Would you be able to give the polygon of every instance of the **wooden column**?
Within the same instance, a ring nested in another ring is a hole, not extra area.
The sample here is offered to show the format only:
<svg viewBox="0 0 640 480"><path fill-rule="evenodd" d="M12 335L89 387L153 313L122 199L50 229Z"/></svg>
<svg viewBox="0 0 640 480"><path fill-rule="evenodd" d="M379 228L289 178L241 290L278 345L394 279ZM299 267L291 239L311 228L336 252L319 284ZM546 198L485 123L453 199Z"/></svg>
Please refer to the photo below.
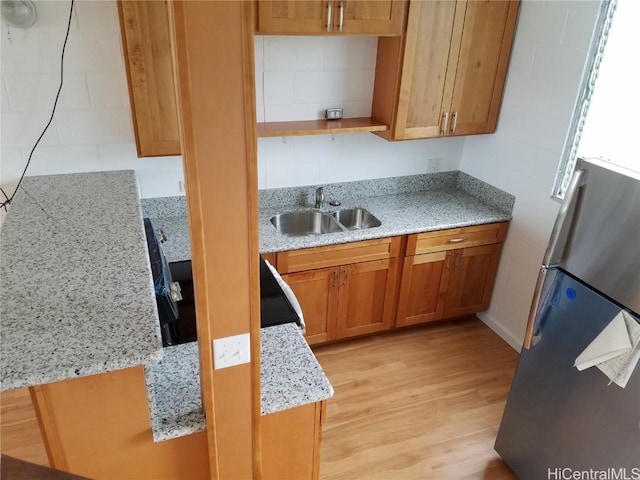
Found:
<svg viewBox="0 0 640 480"><path fill-rule="evenodd" d="M259 353L259 273L257 233L257 184L252 10L251 2L219 1L174 1L169 4L177 88L179 119L188 204L197 317L203 402L207 417L210 473L212 479L259 478L260 364ZM251 332L252 346L251 363L214 371L212 339Z"/></svg>

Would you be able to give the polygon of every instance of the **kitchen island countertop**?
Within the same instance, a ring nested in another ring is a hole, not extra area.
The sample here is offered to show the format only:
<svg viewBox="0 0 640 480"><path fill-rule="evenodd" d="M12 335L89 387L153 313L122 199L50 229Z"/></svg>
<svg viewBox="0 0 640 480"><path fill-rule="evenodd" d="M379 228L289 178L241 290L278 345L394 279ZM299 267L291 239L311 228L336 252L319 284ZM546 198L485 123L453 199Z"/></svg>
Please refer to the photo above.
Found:
<svg viewBox="0 0 640 480"><path fill-rule="evenodd" d="M162 357L162 346L145 234L143 229L136 179L133 170L25 177L1 229L0 285L1 349L0 366L2 390L42 384L152 363Z"/></svg>
<svg viewBox="0 0 640 480"><path fill-rule="evenodd" d="M323 400L333 396L333 389L308 345L304 339L299 328L294 324L290 323L261 329L261 414L265 415ZM162 441L205 430L206 422L201 402L197 341L165 348L165 356L160 362L145 369L154 441Z"/></svg>

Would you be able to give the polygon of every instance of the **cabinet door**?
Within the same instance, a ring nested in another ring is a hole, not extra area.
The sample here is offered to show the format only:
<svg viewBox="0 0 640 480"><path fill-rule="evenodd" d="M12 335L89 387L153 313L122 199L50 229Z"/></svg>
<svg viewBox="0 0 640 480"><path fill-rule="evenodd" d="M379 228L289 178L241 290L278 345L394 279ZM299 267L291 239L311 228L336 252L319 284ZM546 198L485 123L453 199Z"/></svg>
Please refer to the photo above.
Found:
<svg viewBox="0 0 640 480"><path fill-rule="evenodd" d="M456 17L464 14L465 2L443 1L419 1L410 3L405 50L402 65L397 114L397 121L394 133L394 139L402 139L436 137L441 135L442 115L449 107L451 100L451 88L445 88L448 84L452 84L452 76L455 72L457 50L450 52L453 37L459 37L463 22L455 22Z"/></svg>
<svg viewBox="0 0 640 480"><path fill-rule="evenodd" d="M340 267L340 283L338 311L337 338L343 338L371 333L390 329L393 321L398 264L398 258L368 262Z"/></svg>
<svg viewBox="0 0 640 480"><path fill-rule="evenodd" d="M401 35L403 26L404 9L407 3L403 0L335 0L333 31L353 34L392 35Z"/></svg>
<svg viewBox="0 0 640 480"><path fill-rule="evenodd" d="M306 326L305 338L310 345L329 341L336 338L336 322L339 280L339 269L324 269L283 275L283 279L288 283L299 301L303 313Z"/></svg>
<svg viewBox="0 0 640 480"><path fill-rule="evenodd" d="M262 461L262 480L296 479L305 480L318 479L319 473L322 418L326 401L313 403L267 415L261 417Z"/></svg>
<svg viewBox="0 0 640 480"><path fill-rule="evenodd" d="M309 0L258 0L258 24L257 29L259 34L320 34L327 32L327 16L330 4L333 9L333 1Z"/></svg>
<svg viewBox="0 0 640 480"><path fill-rule="evenodd" d="M405 258L400 289L398 308L396 326L406 326L438 320L444 317L445 297L448 278L448 271L446 267L450 265L454 252L446 251L430 253L407 257Z"/></svg>
<svg viewBox="0 0 640 480"><path fill-rule="evenodd" d="M454 251L447 288L444 313L444 317L452 317L472 314L486 310L489 305L499 261L502 244L494 244L477 247L471 247Z"/></svg>
<svg viewBox="0 0 640 480"><path fill-rule="evenodd" d="M464 25L460 46L450 111L451 116L449 134L464 135L495 132L500 107L517 15L518 1L488 1L468 1L464 17Z"/></svg>
<svg viewBox="0 0 640 480"><path fill-rule="evenodd" d="M167 8L166 1L119 1L118 6L121 24L122 38L137 149L139 157L174 155L180 155L181 151L174 83Z"/></svg>

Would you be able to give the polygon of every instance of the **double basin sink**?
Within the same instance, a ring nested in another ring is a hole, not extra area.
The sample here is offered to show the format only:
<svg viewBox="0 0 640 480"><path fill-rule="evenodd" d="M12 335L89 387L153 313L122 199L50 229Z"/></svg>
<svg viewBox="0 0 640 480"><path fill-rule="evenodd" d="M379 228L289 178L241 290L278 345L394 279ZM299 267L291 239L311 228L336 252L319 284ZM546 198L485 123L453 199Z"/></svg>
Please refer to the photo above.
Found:
<svg viewBox="0 0 640 480"><path fill-rule="evenodd" d="M330 212L324 212L316 210L291 212L279 214L271 218L271 222L278 232L287 236L300 236L317 235L355 230L374 228L381 225L381 221L364 208L352 208Z"/></svg>

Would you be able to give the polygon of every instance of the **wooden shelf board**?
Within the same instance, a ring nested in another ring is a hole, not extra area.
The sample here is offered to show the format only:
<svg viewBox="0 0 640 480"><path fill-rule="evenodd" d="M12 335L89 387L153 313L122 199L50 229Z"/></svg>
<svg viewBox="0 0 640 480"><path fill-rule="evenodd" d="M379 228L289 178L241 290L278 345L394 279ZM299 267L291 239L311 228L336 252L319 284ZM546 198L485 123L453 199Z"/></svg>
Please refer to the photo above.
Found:
<svg viewBox="0 0 640 480"><path fill-rule="evenodd" d="M301 121L279 122L268 122L258 123L258 137L277 137L344 133L365 132L385 131L389 129L388 125L382 123L367 117L368 118L344 118L340 120L317 120Z"/></svg>

